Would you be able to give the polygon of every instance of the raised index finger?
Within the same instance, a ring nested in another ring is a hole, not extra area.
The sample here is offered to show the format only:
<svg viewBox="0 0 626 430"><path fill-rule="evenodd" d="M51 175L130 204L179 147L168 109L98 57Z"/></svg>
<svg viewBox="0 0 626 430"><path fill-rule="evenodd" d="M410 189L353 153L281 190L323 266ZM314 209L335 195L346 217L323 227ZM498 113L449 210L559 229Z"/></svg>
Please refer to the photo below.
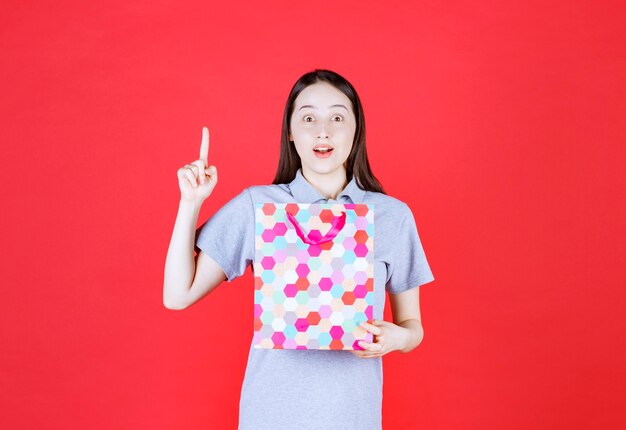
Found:
<svg viewBox="0 0 626 430"><path fill-rule="evenodd" d="M205 167L208 163L207 160L208 156L209 144L209 131L207 127L203 127L202 132L202 139L200 151L200 160L204 161Z"/></svg>

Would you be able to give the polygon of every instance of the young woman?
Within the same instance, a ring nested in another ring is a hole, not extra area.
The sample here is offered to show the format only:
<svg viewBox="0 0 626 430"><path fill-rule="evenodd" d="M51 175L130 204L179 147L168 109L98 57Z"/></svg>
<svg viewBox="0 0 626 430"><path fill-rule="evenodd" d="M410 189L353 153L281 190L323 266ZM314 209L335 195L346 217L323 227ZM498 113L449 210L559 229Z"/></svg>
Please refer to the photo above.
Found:
<svg viewBox="0 0 626 430"><path fill-rule="evenodd" d="M240 398L239 429L380 429L382 425L382 356L393 351L408 352L420 344L423 337L419 305L419 286L434 280L423 250L412 213L407 204L386 194L371 171L366 152L364 115L359 97L351 84L338 74L328 70L316 70L302 76L294 85L287 100L283 120L279 165L273 184L248 187L228 202L196 231L199 208L212 192L218 179L216 166L208 166L209 132L204 127L199 159L180 168L177 173L181 195L178 213L166 261L163 297L164 305L170 309L184 309L202 298L225 280L230 281L240 276L254 260L255 246L254 207L255 203L359 203L375 205L374 320L361 326L373 334L373 343L359 342L363 350L346 351L330 350L257 349L251 346ZM382 320L385 300L385 292L389 293L393 322Z"/></svg>

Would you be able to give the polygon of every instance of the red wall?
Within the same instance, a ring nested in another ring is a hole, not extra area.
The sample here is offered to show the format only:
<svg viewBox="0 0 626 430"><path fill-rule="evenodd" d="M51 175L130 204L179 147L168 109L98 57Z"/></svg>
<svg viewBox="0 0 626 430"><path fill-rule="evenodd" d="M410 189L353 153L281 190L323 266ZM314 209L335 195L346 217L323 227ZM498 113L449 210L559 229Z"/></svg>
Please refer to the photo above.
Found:
<svg viewBox="0 0 626 430"><path fill-rule="evenodd" d="M490 1L420 2L189 2L128 0L107 2L9 1L0 6L0 89L2 216L3 231L0 402L3 429L178 429L236 428L239 393L252 331L253 278L250 271L184 311L169 311L162 305L163 268L179 200L176 169L198 157L202 125L210 126L210 162L220 168L219 184L201 212L199 223L246 186L271 183L276 169L282 111L290 88L300 75L316 67L331 68L348 78L360 93L366 112L370 162L388 192L411 206L436 281L420 289L425 340L410 354L393 353L385 357L384 422L386 429L487 429L624 428L626 388L624 307L626 190L624 185L626 90L625 9L619 1L504 2Z"/></svg>

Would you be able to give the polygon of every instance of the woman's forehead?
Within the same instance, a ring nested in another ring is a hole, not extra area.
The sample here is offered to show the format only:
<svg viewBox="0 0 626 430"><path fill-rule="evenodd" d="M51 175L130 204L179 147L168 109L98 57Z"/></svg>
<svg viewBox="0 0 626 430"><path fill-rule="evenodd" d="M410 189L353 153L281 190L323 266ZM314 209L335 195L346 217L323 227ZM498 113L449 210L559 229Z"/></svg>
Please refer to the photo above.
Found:
<svg viewBox="0 0 626 430"><path fill-rule="evenodd" d="M348 97L332 85L325 82L318 82L303 89L296 99L295 103L297 107L304 105L311 105L317 107L328 107L335 104L345 104L348 108L350 105L350 101Z"/></svg>

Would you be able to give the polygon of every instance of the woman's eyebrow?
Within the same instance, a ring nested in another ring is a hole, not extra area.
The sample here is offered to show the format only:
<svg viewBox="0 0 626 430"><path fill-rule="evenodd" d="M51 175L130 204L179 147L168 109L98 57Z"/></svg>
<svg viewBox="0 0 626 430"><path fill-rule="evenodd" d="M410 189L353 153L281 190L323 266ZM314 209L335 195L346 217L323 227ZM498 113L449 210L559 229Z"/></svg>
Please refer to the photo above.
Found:
<svg viewBox="0 0 626 430"><path fill-rule="evenodd" d="M304 109L305 108L309 108L316 109L317 107L313 105L302 105L298 110ZM341 107L345 109L346 111L348 110L344 105L338 104L333 105L329 106L329 108L337 107Z"/></svg>

